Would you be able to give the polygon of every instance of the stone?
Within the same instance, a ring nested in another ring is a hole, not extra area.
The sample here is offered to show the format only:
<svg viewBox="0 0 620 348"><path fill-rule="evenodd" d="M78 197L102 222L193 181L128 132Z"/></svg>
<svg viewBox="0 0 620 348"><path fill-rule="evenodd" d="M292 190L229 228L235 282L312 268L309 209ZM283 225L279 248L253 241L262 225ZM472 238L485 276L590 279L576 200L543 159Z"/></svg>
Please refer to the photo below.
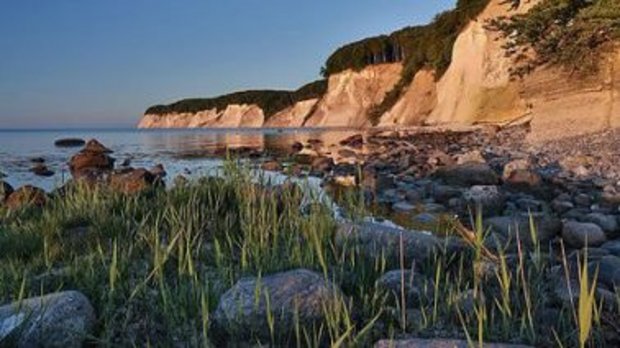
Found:
<svg viewBox="0 0 620 348"><path fill-rule="evenodd" d="M495 185L499 184L499 178L498 176L489 165L481 163L465 163L465 164L441 167L433 175L437 178L442 180L449 185L462 186L485 185Z"/></svg>
<svg viewBox="0 0 620 348"><path fill-rule="evenodd" d="M376 285L379 290L389 294L391 299L396 303L400 303L403 293L402 289L404 285L404 291L407 308L417 307L432 299L434 291L434 284L423 275L410 270L393 270L384 274L377 280Z"/></svg>
<svg viewBox="0 0 620 348"><path fill-rule="evenodd" d="M502 175L502 179L505 181L509 180L513 173L517 171L529 171L531 167L530 161L526 159L517 159L511 161L504 165Z"/></svg>
<svg viewBox="0 0 620 348"><path fill-rule="evenodd" d="M529 170L518 169L510 173L510 175L506 178L504 178L504 182L509 188L519 190L526 191L530 191L538 189L542 184L542 179L539 174Z"/></svg>
<svg viewBox="0 0 620 348"><path fill-rule="evenodd" d="M585 247L597 247L605 243L607 239L603 230L598 225L591 223L582 223L574 221L565 221L563 224L562 237L568 246L579 249Z"/></svg>
<svg viewBox="0 0 620 348"><path fill-rule="evenodd" d="M450 199L462 196L462 189L450 186L437 184L432 186L432 190L431 195L433 199L437 202L442 203L447 203Z"/></svg>
<svg viewBox="0 0 620 348"><path fill-rule="evenodd" d="M85 145L86 144L85 140L77 138L63 138L55 141L54 144L57 147L62 147L60 148L69 147L80 147Z"/></svg>
<svg viewBox="0 0 620 348"><path fill-rule="evenodd" d="M261 164L261 169L267 171L273 171L275 172L283 170L281 165L278 161L274 160L268 160L270 161L266 161Z"/></svg>
<svg viewBox="0 0 620 348"><path fill-rule="evenodd" d="M610 253L611 254L615 256L620 257L620 240L613 240L605 243L600 247L602 248L609 251Z"/></svg>
<svg viewBox="0 0 620 348"><path fill-rule="evenodd" d="M429 260L438 249L440 245L439 239L430 233L421 231L406 230L371 222L364 222L357 224L345 223L340 225L336 234L336 244L341 247L349 247L354 246L358 248L363 255L373 258L384 254L388 264L399 265L401 245L401 237L405 263L408 266L414 263L418 264Z"/></svg>
<svg viewBox="0 0 620 348"><path fill-rule="evenodd" d="M333 168L335 164L333 159L328 157L317 157L312 161L311 166L312 170L319 172L323 172L325 173L330 172Z"/></svg>
<svg viewBox="0 0 620 348"><path fill-rule="evenodd" d="M361 149L362 148L364 144L364 140L362 135L361 134L357 134L349 137L343 140L338 143L342 146L346 146L357 149Z"/></svg>
<svg viewBox="0 0 620 348"><path fill-rule="evenodd" d="M504 237L507 242L516 243L518 233L518 240L529 245L534 245L533 241L530 226L532 222L536 231L537 243L547 243L554 239L562 230L562 223L560 219L545 215L533 215L531 216L505 216L489 218L484 221L484 226L493 233L499 234Z"/></svg>
<svg viewBox="0 0 620 348"><path fill-rule="evenodd" d="M0 181L0 205L4 204L6 200L14 191L13 187L11 185L4 181Z"/></svg>
<svg viewBox="0 0 620 348"><path fill-rule="evenodd" d="M166 177L167 175L167 173L163 165L164 164L158 164L148 170L150 173L154 175L157 179L162 179Z"/></svg>
<svg viewBox="0 0 620 348"><path fill-rule="evenodd" d="M47 202L47 196L45 192L41 189L30 185L26 185L18 189L11 193L5 201L5 205L12 210L16 210L28 207L40 207L44 206Z"/></svg>
<svg viewBox="0 0 620 348"><path fill-rule="evenodd" d="M620 285L620 258L616 256L612 255L608 255L603 257L598 261L590 262L589 265L590 273L593 275L595 271L598 271L598 282L603 284L607 286L611 289L613 289Z"/></svg>
<svg viewBox="0 0 620 348"><path fill-rule="evenodd" d="M113 169L115 160L108 155L112 151L104 146L96 140L93 139L88 142L84 148L70 159L69 164L70 171L74 178L78 179L84 177L95 177L99 176L99 172L107 172Z"/></svg>
<svg viewBox="0 0 620 348"><path fill-rule="evenodd" d="M574 204L569 200L565 200L557 199L557 198L552 201L551 206L551 207L556 213L561 214L565 213L570 210L574 208Z"/></svg>
<svg viewBox="0 0 620 348"><path fill-rule="evenodd" d="M54 172L51 170L45 165L41 163L39 163L30 169L31 172L38 176L46 177L50 177L54 175Z"/></svg>
<svg viewBox="0 0 620 348"><path fill-rule="evenodd" d="M408 339L395 340L389 339L378 341L373 348L467 348L471 347L468 341L462 340L443 338L426 339L420 338L412 338ZM532 348L531 346L497 343L485 343L481 346L484 348ZM474 346L479 346L477 342L475 342Z"/></svg>
<svg viewBox="0 0 620 348"><path fill-rule="evenodd" d="M575 196L574 201L578 206L584 207L588 207L590 206L592 201L591 197L587 194L582 193Z"/></svg>
<svg viewBox="0 0 620 348"><path fill-rule="evenodd" d="M398 202L392 205L392 209L396 212L402 212L400 213L410 212L414 211L416 208L415 206L407 202L401 201L402 202Z"/></svg>
<svg viewBox="0 0 620 348"><path fill-rule="evenodd" d="M477 209L481 209L482 213L486 216L496 215L502 212L505 206L506 198L504 194L500 191L498 186L486 186L476 185L467 190L463 193L463 197L471 212L473 212Z"/></svg>
<svg viewBox="0 0 620 348"><path fill-rule="evenodd" d="M15 342L18 347L60 347L77 348L82 347L84 342L88 335L92 335L96 324L96 318L94 310L88 299L82 293L74 291L67 291L19 301L0 308L0 341L6 340L10 342Z"/></svg>
<svg viewBox="0 0 620 348"><path fill-rule="evenodd" d="M150 172L143 168L137 169L129 168L129 169L117 172L111 174L109 180L109 186L111 190L125 194L135 194L149 189L161 184L161 181L157 180L157 177Z"/></svg>
<svg viewBox="0 0 620 348"><path fill-rule="evenodd" d="M616 216L611 215L607 215L600 213L592 213L585 216L583 220L586 222L590 222L595 224L602 228L609 239L613 238L617 236L620 229Z"/></svg>
<svg viewBox="0 0 620 348"><path fill-rule="evenodd" d="M223 294L213 315L213 320L215 331L222 339L231 338L237 340L270 339L269 319L272 315L274 329L279 335L294 332L297 319L302 327L319 323L324 319L324 306L331 307L343 297L339 289L320 274L304 269L298 269L257 278L242 278L230 289Z"/></svg>
<svg viewBox="0 0 620 348"><path fill-rule="evenodd" d="M486 161L479 150L473 150L466 153L459 155L457 155L456 163L460 165L460 164L471 163L486 163Z"/></svg>

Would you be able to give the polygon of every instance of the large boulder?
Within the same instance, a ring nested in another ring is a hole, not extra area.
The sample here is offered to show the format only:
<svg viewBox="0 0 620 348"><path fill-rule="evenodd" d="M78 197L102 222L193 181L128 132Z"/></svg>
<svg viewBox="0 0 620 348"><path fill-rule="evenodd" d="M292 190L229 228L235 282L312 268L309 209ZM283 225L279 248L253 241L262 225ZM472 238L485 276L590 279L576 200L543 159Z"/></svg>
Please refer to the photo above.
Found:
<svg viewBox="0 0 620 348"><path fill-rule="evenodd" d="M79 178L85 176L86 174L90 175L94 172L104 172L113 170L115 160L108 155L113 152L104 146L96 140L93 139L88 142L84 148L70 159L69 166L71 173L75 178Z"/></svg>
<svg viewBox="0 0 620 348"><path fill-rule="evenodd" d="M109 186L111 190L126 194L135 194L149 189L162 183L160 179L148 170L142 168L136 169L130 168L128 169L112 173L109 178Z"/></svg>
<svg viewBox="0 0 620 348"><path fill-rule="evenodd" d="M437 338L433 339L411 338L412 339L392 340L388 339L377 342L374 347L377 348L468 348L471 346L468 341L464 340ZM531 346L497 343L484 343L481 347L488 348L527 348ZM474 346L479 346L477 342Z"/></svg>
<svg viewBox="0 0 620 348"><path fill-rule="evenodd" d="M0 346L4 343L12 344L18 347L76 347L82 347L87 336L91 335L96 323L96 319L94 310L88 299L81 293L74 291L67 291L19 301L12 304L0 307Z"/></svg>
<svg viewBox="0 0 620 348"><path fill-rule="evenodd" d="M590 222L595 224L602 228L603 230L610 239L617 237L620 232L620 226L617 217L613 215L607 215L600 213L592 213L585 216L583 220L587 222Z"/></svg>
<svg viewBox="0 0 620 348"><path fill-rule="evenodd" d="M464 164L442 167L435 171L434 177L442 180L449 185L465 186L482 185L498 185L500 180L497 174L488 164L482 163L469 162Z"/></svg>
<svg viewBox="0 0 620 348"><path fill-rule="evenodd" d="M324 318L324 309L334 305L342 296L340 290L318 273L303 269L298 269L258 278L244 278L238 281L233 287L223 294L213 316L214 329L223 339L243 341L257 339L263 339L267 340L271 339L269 317L273 318L273 328L278 336L285 336L293 332L297 323L304 327L321 322Z"/></svg>
<svg viewBox="0 0 620 348"><path fill-rule="evenodd" d="M593 274L597 273L598 278L598 282L599 282L607 286L611 289L615 289L616 287L620 286L620 258L616 256L612 255L608 255L603 257L598 261L594 261L589 263L590 273Z"/></svg>
<svg viewBox="0 0 620 348"><path fill-rule="evenodd" d="M30 185L25 186L21 187L9 195L5 201L5 205L12 210L16 210L27 207L40 207L44 206L47 202L47 196L45 192L41 189Z"/></svg>
<svg viewBox="0 0 620 348"><path fill-rule="evenodd" d="M597 247L605 243L607 239L605 233L599 226L593 223L582 223L575 221L565 221L563 224L562 237L566 244L574 248L593 247Z"/></svg>
<svg viewBox="0 0 620 348"><path fill-rule="evenodd" d="M380 255L384 255L388 264L399 264L402 239L402 247L404 254L404 259L407 266L413 263L419 263L428 261L439 248L440 242L437 237L428 232L419 231L405 230L376 223L368 222L357 224L344 223L340 225L337 231L336 240L337 245L342 248L354 248L367 257L374 258Z"/></svg>
<svg viewBox="0 0 620 348"><path fill-rule="evenodd" d="M534 244L533 235L531 229L531 224L533 224L537 241L536 242L542 244L549 242L562 232L562 224L561 219L546 215L518 215L516 216L508 216L494 217L484 220L485 227L493 233L500 235L502 239L514 245L518 240L522 243L528 245Z"/></svg>
<svg viewBox="0 0 620 348"><path fill-rule="evenodd" d="M9 196L14 192L14 190L12 186L6 182L2 181L0 181L0 205L4 204L4 203Z"/></svg>
<svg viewBox="0 0 620 348"><path fill-rule="evenodd" d="M506 199L505 195L500 190L498 186L490 186L476 185L468 189L462 194L469 211L473 212L480 208L483 214L488 216L500 214L504 210Z"/></svg>

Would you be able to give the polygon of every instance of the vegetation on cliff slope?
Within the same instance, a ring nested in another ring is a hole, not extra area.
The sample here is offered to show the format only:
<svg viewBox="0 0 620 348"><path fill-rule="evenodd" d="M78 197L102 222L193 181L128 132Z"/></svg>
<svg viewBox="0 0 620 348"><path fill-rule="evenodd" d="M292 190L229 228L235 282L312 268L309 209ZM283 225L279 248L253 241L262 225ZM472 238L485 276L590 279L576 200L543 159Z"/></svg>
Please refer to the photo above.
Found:
<svg viewBox="0 0 620 348"><path fill-rule="evenodd" d="M436 73L437 78L441 77L451 63L453 46L458 36L468 23L482 12L488 4L490 0L459 0L455 8L437 15L429 25L409 27L393 33L387 36L381 36L367 39L339 48L327 61L323 73L327 76L349 69L360 70L369 65L388 62L402 61L404 65L401 79L393 89L388 93L383 102L372 109L368 115L373 123L377 123L381 115L390 109L397 101L405 87L409 85L418 71L427 67L433 69Z"/></svg>
<svg viewBox="0 0 620 348"><path fill-rule="evenodd" d="M505 46L507 53L513 57L516 63L512 70L512 75L522 77L542 65L554 65L563 67L572 72L591 73L595 71L599 65L602 54L612 48L614 39L620 38L620 0L545 0L536 6L528 13L507 18L500 18L490 23L490 27L500 31L510 40Z"/></svg>
<svg viewBox="0 0 620 348"><path fill-rule="evenodd" d="M196 113L202 111L215 109L222 112L228 105L237 104L254 104L260 107L264 112L266 119L287 108L300 101L316 98L320 98L325 92L327 88L327 82L324 80L319 80L308 84L295 91L260 90L244 91L230 94L213 98L204 98L186 99L167 105L161 105L153 106L147 109L146 114L163 115L173 113Z"/></svg>

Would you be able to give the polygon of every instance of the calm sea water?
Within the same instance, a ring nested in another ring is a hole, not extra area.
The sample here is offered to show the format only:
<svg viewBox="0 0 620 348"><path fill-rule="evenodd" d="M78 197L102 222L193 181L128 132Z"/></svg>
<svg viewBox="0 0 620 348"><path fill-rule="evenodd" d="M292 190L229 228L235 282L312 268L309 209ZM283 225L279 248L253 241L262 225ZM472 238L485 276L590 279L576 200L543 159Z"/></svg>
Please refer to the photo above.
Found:
<svg viewBox="0 0 620 348"><path fill-rule="evenodd" d="M146 130L126 129L104 130L0 130L0 172L7 176L3 179L15 187L30 183L49 191L60 186L69 178L67 161L81 148L56 148L53 141L63 138L81 138L85 140L97 139L115 152L111 155L117 159L118 164L129 158L133 167L150 167L160 163L165 166L170 178L174 178L178 173L190 176L204 175L220 166L222 161L210 155L214 149L224 147L250 147L262 150L277 151L288 150L294 142L315 138L327 141L345 137L351 134L351 130L290 129L286 130L261 129L251 130ZM33 166L31 159L39 157L45 159L46 165L56 173L53 177L47 178L36 176L28 170Z"/></svg>

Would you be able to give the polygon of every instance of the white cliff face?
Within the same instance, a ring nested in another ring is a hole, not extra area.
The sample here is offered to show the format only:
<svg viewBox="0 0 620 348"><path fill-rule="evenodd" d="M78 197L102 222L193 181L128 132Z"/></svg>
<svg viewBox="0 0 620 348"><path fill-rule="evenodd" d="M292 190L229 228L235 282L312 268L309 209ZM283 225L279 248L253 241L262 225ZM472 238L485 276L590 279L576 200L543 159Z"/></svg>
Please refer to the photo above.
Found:
<svg viewBox="0 0 620 348"><path fill-rule="evenodd" d="M422 70L417 73L412 82L406 89L402 96L392 109L382 116L380 122L379 126L419 126L423 124L436 107L437 103L437 88L434 71L428 70Z"/></svg>
<svg viewBox="0 0 620 348"><path fill-rule="evenodd" d="M264 127L275 128L293 128L302 127L303 124L306 118L313 109L319 100L320 99L308 99L310 100L300 101L293 106L285 109L272 116L265 122Z"/></svg>
<svg viewBox="0 0 620 348"><path fill-rule="evenodd" d="M349 70L330 76L328 83L328 91L319 102L314 112L309 117L304 126L311 127L358 127L371 126L368 117L368 111L374 106L380 104L386 95L400 79L402 67L399 63L370 66L358 72Z"/></svg>
<svg viewBox="0 0 620 348"><path fill-rule="evenodd" d="M159 115L149 114L145 115L138 124L138 128L243 128L253 128L262 127L264 120L264 114L261 108L255 105L230 105L224 110L218 111L214 109L202 111L197 113L179 113Z"/></svg>

